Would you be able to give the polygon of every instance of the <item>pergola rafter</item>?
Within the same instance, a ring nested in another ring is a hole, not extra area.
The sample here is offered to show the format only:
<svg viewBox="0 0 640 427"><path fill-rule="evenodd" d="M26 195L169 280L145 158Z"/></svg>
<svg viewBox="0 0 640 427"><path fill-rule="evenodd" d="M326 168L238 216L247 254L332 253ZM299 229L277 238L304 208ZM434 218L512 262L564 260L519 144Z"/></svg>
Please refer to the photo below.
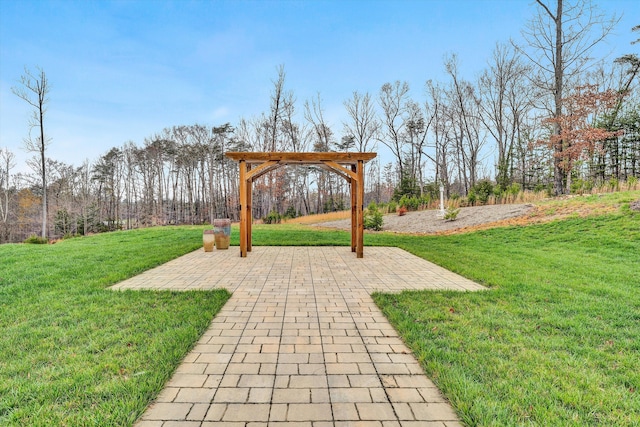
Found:
<svg viewBox="0 0 640 427"><path fill-rule="evenodd" d="M351 202L351 249L359 259L363 257L363 242L364 226L363 215L364 193L364 163L376 157L376 153L350 152L307 152L303 153L287 152L229 152L224 155L239 163L240 220L240 257L246 257L252 246L251 237L252 211L252 185L254 180L267 173L285 165L317 165L342 177L350 184Z"/></svg>

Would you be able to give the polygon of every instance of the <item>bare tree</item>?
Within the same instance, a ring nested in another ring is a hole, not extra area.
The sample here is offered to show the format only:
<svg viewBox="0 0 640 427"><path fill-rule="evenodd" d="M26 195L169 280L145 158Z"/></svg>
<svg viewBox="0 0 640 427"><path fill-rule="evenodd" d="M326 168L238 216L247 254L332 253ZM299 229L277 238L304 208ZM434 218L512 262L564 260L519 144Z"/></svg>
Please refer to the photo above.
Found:
<svg viewBox="0 0 640 427"><path fill-rule="evenodd" d="M567 95L568 83L592 62L589 53L593 47L606 38L618 22L620 18L604 16L590 0L578 0L571 2L563 0L556 0L555 5L541 0L535 0L539 11L528 24L522 34L531 50L518 48L535 66L536 72L532 73L532 82L542 91L541 95L550 95L553 101L545 105L553 119L563 115L563 100ZM565 141L555 137L556 142L553 148L554 154L554 190L556 194L563 194L566 175L563 169ZM559 136L562 132L560 121L553 121L553 134Z"/></svg>
<svg viewBox="0 0 640 427"><path fill-rule="evenodd" d="M319 92L315 99L305 101L304 108L304 116L311 128L313 145L313 150L319 152L325 152L332 151L335 144L333 131L325 119L323 110L321 97ZM339 189L340 184L335 182L335 175L319 168L314 168L317 173L317 180L318 196L316 208L316 212L333 211L337 200L341 199L342 195L334 195L334 193L340 193Z"/></svg>
<svg viewBox="0 0 640 427"><path fill-rule="evenodd" d="M304 105L305 111L304 116L312 128L314 143L313 151L331 151L334 142L333 133L330 127L326 122L324 116L324 111L321 104L322 101L319 92L314 100L313 98L310 103L307 99Z"/></svg>
<svg viewBox="0 0 640 427"><path fill-rule="evenodd" d="M100 157L94 165L92 173L93 175L92 179L98 184L97 193L101 217L106 224L109 230L116 230L120 225L119 209L121 202L121 189L123 153L120 149L114 147L104 155Z"/></svg>
<svg viewBox="0 0 640 427"><path fill-rule="evenodd" d="M518 140L526 114L530 106L530 88L523 84L528 69L522 62L517 52L507 45L498 44L494 50L493 57L488 67L478 80L480 116L486 129L496 142L498 153L496 169L496 181L503 189L513 182L514 150Z"/></svg>
<svg viewBox="0 0 640 427"><path fill-rule="evenodd" d="M282 125L285 112L288 108L287 104L294 101L293 95L285 91L285 79L286 75L283 64L278 67L278 76L276 80L272 81L273 87L270 99L270 106L268 115L263 115L260 121L255 122L255 132L262 144L259 148L263 151L275 152L284 150L283 131ZM254 206L263 212L270 213L274 208L274 203L277 209L278 188L275 187L280 184L276 179L277 171L271 171L266 174L257 181L256 189L265 189L260 199L254 200Z"/></svg>
<svg viewBox="0 0 640 427"><path fill-rule="evenodd" d="M450 120L449 107L447 103L445 90L440 85L430 80L426 84L426 88L427 96L430 98L431 108L433 112L433 122L432 130L435 152L435 158L433 159L435 164L435 183L441 183L446 186L447 195L450 193L450 178L452 175L452 168L449 162L449 154L451 150L451 140L449 136L452 125Z"/></svg>
<svg viewBox="0 0 640 427"><path fill-rule="evenodd" d="M25 68L25 71L20 80L21 87L12 87L12 92L17 96L29 104L33 109L32 115L29 121L30 130L29 135L24 141L27 151L37 153L36 162L33 163L38 166L35 172L41 177L42 191L42 238L47 238L47 186L46 163L46 147L49 141L45 137L44 120L50 87L44 70L37 68L36 74ZM30 131L35 128L38 132L37 136L33 138Z"/></svg>
<svg viewBox="0 0 640 427"><path fill-rule="evenodd" d="M480 164L480 150L486 141L481 132L481 124L477 96L475 88L471 83L463 79L459 76L457 57L453 55L445 60L445 68L451 79L451 85L448 95L450 103L450 112L453 125L451 129L456 143L456 150L458 159L459 179L466 194L470 188L474 186L478 175L478 168Z"/></svg>
<svg viewBox="0 0 640 427"><path fill-rule="evenodd" d="M388 147L395 156L398 163L398 170L400 178L404 177L404 156L405 142L402 135L405 124L405 117L407 109L409 86L407 82L396 81L394 84L386 83L382 86L380 91L379 100L383 115L384 129L378 136L378 140Z"/></svg>
<svg viewBox="0 0 640 427"><path fill-rule="evenodd" d="M276 81L273 81L273 91L271 95L271 102L269 115L267 124L268 128L267 136L268 138L266 146L268 150L273 152L278 151L279 147L280 124L282 120L283 110L285 107L285 101L289 99L293 99L293 97L287 97L285 91L284 86L286 74L284 70L284 66L280 65L278 68L278 77Z"/></svg>
<svg viewBox="0 0 640 427"><path fill-rule="evenodd" d="M11 170L15 165L15 155L7 149L0 149L0 226L0 243L9 240L9 226L10 196L11 190L9 184L11 176Z"/></svg>
<svg viewBox="0 0 640 427"><path fill-rule="evenodd" d="M412 101L407 101L407 116L404 134L404 138L409 144L410 150L408 155L412 178L416 180L420 189L420 195L424 195L424 165L425 157L430 159L435 165L435 158L426 152L427 146L427 137L433 124L436 115L435 110L426 103L422 106L416 102Z"/></svg>
<svg viewBox="0 0 640 427"><path fill-rule="evenodd" d="M350 119L350 122L343 122L345 136L359 152L364 152L368 151L370 142L375 139L380 129L380 124L377 119L375 109L369 93L363 95L356 91L354 91L351 98L343 103Z"/></svg>

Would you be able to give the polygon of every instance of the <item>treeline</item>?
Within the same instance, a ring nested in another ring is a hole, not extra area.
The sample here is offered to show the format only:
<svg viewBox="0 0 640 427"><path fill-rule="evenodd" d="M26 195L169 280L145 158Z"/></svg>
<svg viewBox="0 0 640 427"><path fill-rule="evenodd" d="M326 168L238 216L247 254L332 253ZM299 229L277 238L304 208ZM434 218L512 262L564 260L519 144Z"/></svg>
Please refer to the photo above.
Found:
<svg viewBox="0 0 640 427"><path fill-rule="evenodd" d="M587 52L567 42L546 44L535 28L553 33L555 22L541 12L524 33L528 45L498 44L484 70L472 81L460 74L458 58L453 54L444 59L445 81L428 80L417 97L405 81L385 82L376 94L354 92L344 101L345 119L338 127L326 121L320 95L299 105L293 92L286 88L284 67L280 67L273 83L268 110L261 115L217 126L183 125L164 129L137 144L130 141L79 167L46 158L44 168L35 156L32 166L34 174L13 174L14 154L0 149L0 242L20 241L38 232L40 222L47 225L46 235L55 237L155 225L210 223L215 217L238 219L238 167L223 154L229 151L377 151L384 147L392 154L392 161L381 161L380 157L366 165L366 202L384 203L406 197L429 201L437 197L441 183L448 197L458 199L475 194L489 180L495 194L512 194L520 190L544 190L551 194L587 191L604 183L635 180L640 176L640 59L634 53L612 61L580 61ZM253 218L306 215L350 208L349 187L341 177L316 167L287 167L267 174L254 184ZM544 63L545 55L561 47L563 61ZM573 27L566 31L587 44L589 33ZM586 21L610 31L605 21ZM41 203L46 192L48 203Z"/></svg>

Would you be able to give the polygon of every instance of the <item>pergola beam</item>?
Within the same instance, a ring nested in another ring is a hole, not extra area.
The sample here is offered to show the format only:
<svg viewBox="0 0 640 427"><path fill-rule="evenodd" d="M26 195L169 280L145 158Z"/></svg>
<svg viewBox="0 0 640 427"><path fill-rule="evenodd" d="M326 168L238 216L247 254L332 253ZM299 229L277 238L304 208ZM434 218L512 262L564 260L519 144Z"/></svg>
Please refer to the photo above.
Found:
<svg viewBox="0 0 640 427"><path fill-rule="evenodd" d="M323 164L329 169L338 174L342 176L350 182L354 179L358 179L356 173L355 173L341 165L333 161L323 161Z"/></svg>
<svg viewBox="0 0 640 427"><path fill-rule="evenodd" d="M254 180L267 173L279 167L279 162L275 161L268 161L252 169L247 175L246 179Z"/></svg>
<svg viewBox="0 0 640 427"><path fill-rule="evenodd" d="M237 161L243 160L250 164L257 163L263 163L269 161L275 161L286 162L286 164L318 164L324 160L329 161L333 161L340 164L356 164L358 160L369 161L376 157L377 153L347 152L228 152L224 154L230 158Z"/></svg>

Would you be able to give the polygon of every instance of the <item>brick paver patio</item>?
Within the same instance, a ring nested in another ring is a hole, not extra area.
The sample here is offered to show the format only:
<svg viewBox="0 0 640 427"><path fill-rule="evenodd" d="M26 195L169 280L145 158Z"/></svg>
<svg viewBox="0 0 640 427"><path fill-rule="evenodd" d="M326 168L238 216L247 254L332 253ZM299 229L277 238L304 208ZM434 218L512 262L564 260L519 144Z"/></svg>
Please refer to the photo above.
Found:
<svg viewBox="0 0 640 427"><path fill-rule="evenodd" d="M369 296L373 291L396 292L406 289L449 289L471 291L485 289L479 285L397 248L366 247L364 258L358 260L348 247L254 247L247 258L239 258L236 248L211 252L196 251L116 285L113 289L151 289L180 290L226 288L234 293L193 350L185 359L158 398L147 410L136 427L204 426L245 427L289 426L294 427L451 427L460 425L455 413L436 387L423 373L418 363Z"/></svg>

